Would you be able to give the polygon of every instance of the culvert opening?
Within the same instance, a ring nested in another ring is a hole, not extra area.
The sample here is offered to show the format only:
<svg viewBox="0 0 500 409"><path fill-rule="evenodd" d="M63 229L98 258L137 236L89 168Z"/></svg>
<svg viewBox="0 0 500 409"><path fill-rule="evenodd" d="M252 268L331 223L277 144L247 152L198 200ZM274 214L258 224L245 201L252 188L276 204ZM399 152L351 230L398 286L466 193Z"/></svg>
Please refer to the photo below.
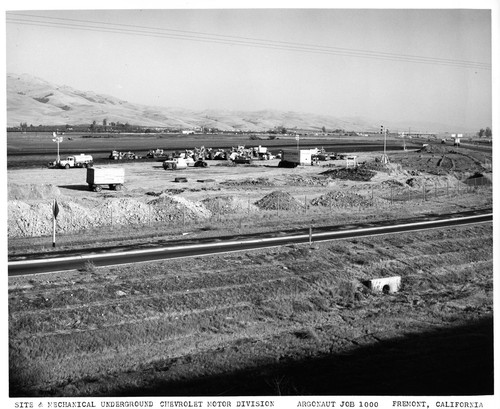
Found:
<svg viewBox="0 0 500 409"><path fill-rule="evenodd" d="M390 292L390 286L388 285L384 285L382 289L382 292L385 294L389 294Z"/></svg>

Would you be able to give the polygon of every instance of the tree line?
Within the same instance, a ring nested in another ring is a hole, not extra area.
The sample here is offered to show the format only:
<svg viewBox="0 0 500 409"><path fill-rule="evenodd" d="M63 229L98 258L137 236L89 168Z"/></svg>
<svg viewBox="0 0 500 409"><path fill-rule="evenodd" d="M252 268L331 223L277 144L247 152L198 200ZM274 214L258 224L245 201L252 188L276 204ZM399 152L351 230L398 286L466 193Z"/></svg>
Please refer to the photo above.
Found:
<svg viewBox="0 0 500 409"><path fill-rule="evenodd" d="M491 128L487 127L485 129L481 128L478 133L478 136L481 137L485 137L489 138L492 137L492 132Z"/></svg>

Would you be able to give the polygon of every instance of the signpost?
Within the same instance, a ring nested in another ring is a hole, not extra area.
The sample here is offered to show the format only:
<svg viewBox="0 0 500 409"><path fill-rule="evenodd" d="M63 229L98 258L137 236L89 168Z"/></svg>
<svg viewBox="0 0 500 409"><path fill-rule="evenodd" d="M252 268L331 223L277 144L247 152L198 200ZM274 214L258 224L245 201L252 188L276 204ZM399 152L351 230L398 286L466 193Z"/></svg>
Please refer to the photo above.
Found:
<svg viewBox="0 0 500 409"><path fill-rule="evenodd" d="M59 211L59 207L57 203L57 201L55 198L53 205L53 238L52 247L56 247L55 240L56 225L56 221Z"/></svg>

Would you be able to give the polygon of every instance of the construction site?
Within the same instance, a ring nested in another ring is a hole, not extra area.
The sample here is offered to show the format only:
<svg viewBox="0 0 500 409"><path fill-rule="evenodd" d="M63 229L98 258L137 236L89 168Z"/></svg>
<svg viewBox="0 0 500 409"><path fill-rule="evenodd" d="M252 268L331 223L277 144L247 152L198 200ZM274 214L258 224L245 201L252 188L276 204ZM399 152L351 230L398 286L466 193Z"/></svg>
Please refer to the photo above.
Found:
<svg viewBox="0 0 500 409"><path fill-rule="evenodd" d="M300 244L208 256L99 268L89 262L79 270L9 278L9 317L11 396L22 396L289 395L328 394L486 394L492 391L493 230L491 223L414 232ZM491 151L433 143L414 149L380 152L350 152L316 155L309 162L283 166L284 157L264 152L216 158L206 154L200 158L207 166L194 166L200 159L190 155L98 163L89 168L17 168L8 170L8 214L9 260L20 260L35 254L57 255L77 249L81 251L124 246L137 248L203 238L221 240L230 235L260 234L279 235L291 228L317 229L325 225L346 228L361 223L391 222L492 208ZM123 179L93 190L100 168L108 171L119 168ZM51 244L54 202L58 204L55 246ZM394 278L399 280L370 286L365 283ZM455 375L449 376L449 365L454 365ZM402 375L400 366L413 368ZM180 165L176 168L164 165L170 161ZM94 180L87 175L94 168Z"/></svg>

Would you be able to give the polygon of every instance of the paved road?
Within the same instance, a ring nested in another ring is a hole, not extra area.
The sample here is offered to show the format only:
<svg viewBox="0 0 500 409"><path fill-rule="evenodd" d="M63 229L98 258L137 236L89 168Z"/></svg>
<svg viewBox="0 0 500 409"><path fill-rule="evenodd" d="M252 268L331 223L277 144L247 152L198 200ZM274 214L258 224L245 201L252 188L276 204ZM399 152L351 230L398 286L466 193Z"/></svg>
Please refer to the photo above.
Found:
<svg viewBox="0 0 500 409"><path fill-rule="evenodd" d="M421 230L479 223L490 223L494 219L490 209L437 216L428 216L418 219L410 219L392 224L382 223L367 225L329 226L318 228L305 229L277 233L270 238L269 235L237 236L199 241L188 241L172 243L168 246L155 247L131 250L122 248L97 249L61 254L57 257L47 258L47 255L25 255L23 260L13 260L8 262L8 276L14 276L80 269L84 268L86 263L92 262L96 267L129 264L161 260L208 255L301 243L308 243L332 240Z"/></svg>

